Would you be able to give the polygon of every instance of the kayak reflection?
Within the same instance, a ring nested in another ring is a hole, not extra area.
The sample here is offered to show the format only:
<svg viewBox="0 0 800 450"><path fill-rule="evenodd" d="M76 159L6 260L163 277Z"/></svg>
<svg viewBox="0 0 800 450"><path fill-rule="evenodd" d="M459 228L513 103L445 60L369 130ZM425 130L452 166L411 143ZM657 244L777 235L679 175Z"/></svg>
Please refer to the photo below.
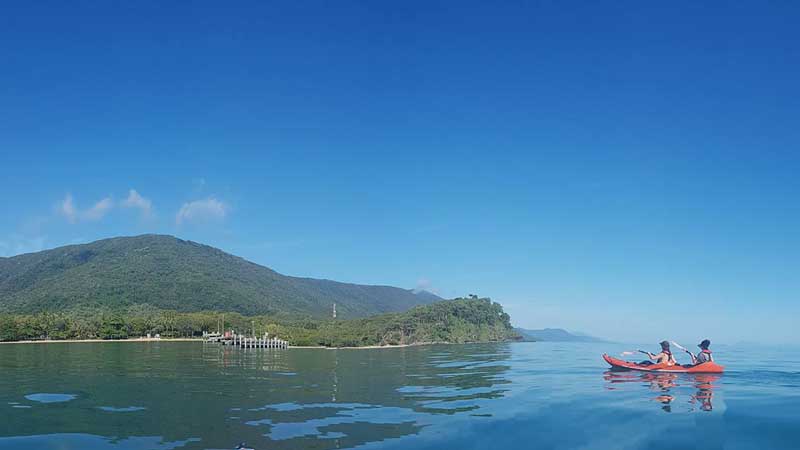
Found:
<svg viewBox="0 0 800 450"><path fill-rule="evenodd" d="M693 404L699 404L700 409L704 411L713 411L713 391L715 387L714 384L720 377L716 375L703 374L705 375L698 375L694 376L697 391L691 400Z"/></svg>
<svg viewBox="0 0 800 450"><path fill-rule="evenodd" d="M721 375L709 374L694 374L622 372L609 370L604 373L607 390L620 390L620 384L632 383L628 386L640 386L645 388L649 399L661 404L661 409L667 412L672 412L672 407L676 400L682 397L687 398L688 410L692 411L697 410L707 412L714 410L713 401L715 384Z"/></svg>

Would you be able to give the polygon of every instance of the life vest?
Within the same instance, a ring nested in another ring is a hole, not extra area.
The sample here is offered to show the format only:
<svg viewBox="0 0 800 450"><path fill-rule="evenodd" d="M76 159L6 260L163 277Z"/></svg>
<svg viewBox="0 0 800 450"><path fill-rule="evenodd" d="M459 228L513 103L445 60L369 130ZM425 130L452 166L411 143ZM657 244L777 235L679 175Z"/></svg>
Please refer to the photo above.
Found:
<svg viewBox="0 0 800 450"><path fill-rule="evenodd" d="M662 353L666 354L667 356L667 361L666 361L668 365L672 365L676 363L676 361L673 355L670 350L667 350L662 348Z"/></svg>
<svg viewBox="0 0 800 450"><path fill-rule="evenodd" d="M701 354L705 354L705 360L703 361L697 361L697 363L701 363L713 361L713 357L711 351L707 349L701 349L701 351L698 355L698 358Z"/></svg>

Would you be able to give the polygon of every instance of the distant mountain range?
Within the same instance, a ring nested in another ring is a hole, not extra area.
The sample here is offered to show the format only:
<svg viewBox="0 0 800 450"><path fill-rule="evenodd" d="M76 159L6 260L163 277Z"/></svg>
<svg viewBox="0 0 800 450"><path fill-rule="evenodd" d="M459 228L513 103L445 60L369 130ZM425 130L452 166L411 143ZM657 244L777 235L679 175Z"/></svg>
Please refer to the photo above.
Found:
<svg viewBox="0 0 800 450"><path fill-rule="evenodd" d="M564 342L609 342L605 340L579 333L571 333L563 329L555 328L548 328L537 330L532 330L520 328L514 328L518 333L523 336L524 340L539 341Z"/></svg>
<svg viewBox="0 0 800 450"><path fill-rule="evenodd" d="M306 315L319 318L330 316L334 302L339 318L355 318L384 313L405 311L415 306L443 300L432 293L387 286L359 285L328 280L287 276L209 246L164 235L143 235L132 237L119 237L0 259L0 313L34 313L44 311L65 311L80 308L123 308L144 303L159 308L185 312L198 311L232 311L247 315L266 314Z"/></svg>

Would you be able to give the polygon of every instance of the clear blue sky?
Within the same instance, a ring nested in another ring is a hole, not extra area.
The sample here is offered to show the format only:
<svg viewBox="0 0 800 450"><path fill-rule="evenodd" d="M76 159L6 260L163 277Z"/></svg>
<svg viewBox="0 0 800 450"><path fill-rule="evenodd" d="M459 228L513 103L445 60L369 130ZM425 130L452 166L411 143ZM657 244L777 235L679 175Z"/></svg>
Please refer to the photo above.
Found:
<svg viewBox="0 0 800 450"><path fill-rule="evenodd" d="M620 340L655 342L662 339L782 342L797 337L800 248L800 49L800 4L793 2L738 2L728 5L622 2L503 2L502 7L485 2L255 2L112 2L20 2L4 5L0 26L0 254L9 255L112 236L157 232L208 243L288 274L430 289L448 297L474 292L501 301L519 326L563 327Z"/></svg>

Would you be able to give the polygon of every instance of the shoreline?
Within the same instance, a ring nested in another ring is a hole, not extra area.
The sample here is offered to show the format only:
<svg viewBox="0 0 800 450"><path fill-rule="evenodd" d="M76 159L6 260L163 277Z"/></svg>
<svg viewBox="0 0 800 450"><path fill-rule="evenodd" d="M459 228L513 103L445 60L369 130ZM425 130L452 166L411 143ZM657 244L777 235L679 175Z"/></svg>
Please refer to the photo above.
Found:
<svg viewBox="0 0 800 450"><path fill-rule="evenodd" d="M0 341L0 345L23 344L27 345L40 344L55 344L78 343L117 343L166 342L207 342L201 338L134 338L132 339L94 339L36 340L14 341ZM356 347L337 347L315 346L289 346L288 349L372 349L401 348L415 346L441 344L443 343L416 343L412 344L384 345L385 346L376 345Z"/></svg>
<svg viewBox="0 0 800 450"><path fill-rule="evenodd" d="M34 344L85 343L112 343L171 342L206 342L201 338L133 338L131 339L120 339L116 340L94 339L56 340L37 340L15 341L0 341L0 345L23 344L27 345ZM446 342L424 342L419 343L388 345L376 345L353 347L354 346L344 347L310 346L290 346L286 349L297 349L358 350L383 349L406 348L419 346L442 345L455 345L457 344ZM473 344L482 342L471 342L463 344ZM489 341L488 343L499 341Z"/></svg>
<svg viewBox="0 0 800 450"><path fill-rule="evenodd" d="M126 342L191 342L195 341L202 342L203 338L148 338L119 339L75 339L53 340L35 340L13 341L1 341L0 345L17 344L44 344L67 343L103 343Z"/></svg>
<svg viewBox="0 0 800 450"><path fill-rule="evenodd" d="M408 348L406 347L422 346L442 344L449 344L451 343L437 342L432 342L428 343L417 343L407 344L385 345L378 345L360 346L356 347L352 346L340 347L314 346L289 346L290 349L325 349L332 350L341 349L345 350L372 349Z"/></svg>

